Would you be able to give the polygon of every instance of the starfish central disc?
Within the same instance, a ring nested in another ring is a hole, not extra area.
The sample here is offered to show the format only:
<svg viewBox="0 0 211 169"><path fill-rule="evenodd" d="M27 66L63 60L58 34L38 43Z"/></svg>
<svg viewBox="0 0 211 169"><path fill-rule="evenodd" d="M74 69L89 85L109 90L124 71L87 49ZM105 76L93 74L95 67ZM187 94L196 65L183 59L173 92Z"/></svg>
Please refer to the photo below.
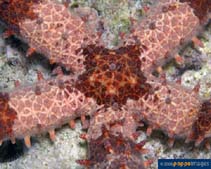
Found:
<svg viewBox="0 0 211 169"><path fill-rule="evenodd" d="M150 85L146 83L146 79L143 74L141 70L141 62L139 58L140 54L140 47L136 45L132 45L120 48L115 50L111 50L104 48L100 46L89 45L83 49L83 54L87 57L84 63L86 66L86 71L80 76L76 86L80 90L88 97L92 97L96 100L98 104L105 104L107 107L116 105L120 106L126 103L127 99L129 98L137 100L147 92L149 91Z"/></svg>

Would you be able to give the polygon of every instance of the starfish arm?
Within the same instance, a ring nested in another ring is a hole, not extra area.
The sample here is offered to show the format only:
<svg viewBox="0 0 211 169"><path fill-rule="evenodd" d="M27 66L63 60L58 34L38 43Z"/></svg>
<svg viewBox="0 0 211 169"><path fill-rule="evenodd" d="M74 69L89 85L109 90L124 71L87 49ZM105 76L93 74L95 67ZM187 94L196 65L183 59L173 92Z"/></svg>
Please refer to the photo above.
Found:
<svg viewBox="0 0 211 169"><path fill-rule="evenodd" d="M101 134L97 137L88 139L88 159L86 160L78 160L78 163L87 167L89 167L93 169L104 168L112 169L121 168L123 168L144 169L146 165L142 158L142 153L146 150L142 147L144 146L144 142L137 143L132 139L123 136L123 132L119 132L114 134L112 130L107 128L107 127L109 127L104 124L101 126L99 126L98 131L99 129Z"/></svg>
<svg viewBox="0 0 211 169"><path fill-rule="evenodd" d="M83 55L80 54L80 50L78 50L84 42L86 40L90 39L91 34L89 34L84 21L80 17L75 14L70 12L64 5L48 0L29 0L31 1L21 0L23 1L18 0L8 1L4 0L0 2L0 20L21 39L26 42L32 50L40 53L47 57L51 63L60 63L68 69L75 71L80 72L84 69L83 60Z"/></svg>
<svg viewBox="0 0 211 169"><path fill-rule="evenodd" d="M171 58L175 56L180 48L180 46L185 44L191 40L195 36L196 36L203 26L207 23L208 13L211 6L209 0L202 0L192 1L189 3L190 0L165 0L157 2L156 7L154 5L152 8L147 14L147 17L140 22L135 23L133 27L133 31L130 36L135 37L141 44L140 48L142 51L140 58L143 63L143 67L142 68L145 73L150 72L155 68L154 66L162 65L166 60Z"/></svg>
<svg viewBox="0 0 211 169"><path fill-rule="evenodd" d="M102 109L99 111L93 114L92 113L92 117L90 121L90 126L88 132L88 138L91 139L95 139L99 137L102 133L102 129L101 131L102 126L107 126L111 133L120 133L126 138L131 138L129 139L133 140L133 134L135 133L138 126L139 125L135 118L135 114L128 111L127 110L124 106L121 110L114 110L111 108L106 109Z"/></svg>
<svg viewBox="0 0 211 169"><path fill-rule="evenodd" d="M167 84L163 84L156 81L147 81L152 87L152 92L146 94L143 98L138 101L134 101L130 100L128 102L128 106L133 113L134 111L139 112L144 121L146 121L152 129L161 129L165 133L171 138L187 138L190 133L192 132L194 123L197 119L199 115L200 111L201 103L194 91L189 91L181 88L180 86Z"/></svg>
<svg viewBox="0 0 211 169"><path fill-rule="evenodd" d="M43 133L54 130L55 128L60 127L65 124L73 120L77 117L84 116L89 114L95 110L96 106L95 102L91 99L86 98L82 93L73 86L74 78L67 76L68 77L63 76L57 79L49 80L42 80L33 86L26 87L28 86L18 88L10 93L4 94L2 93L0 97L0 112L1 116L0 139L3 140L14 138L22 138L26 136L37 135L35 134Z"/></svg>

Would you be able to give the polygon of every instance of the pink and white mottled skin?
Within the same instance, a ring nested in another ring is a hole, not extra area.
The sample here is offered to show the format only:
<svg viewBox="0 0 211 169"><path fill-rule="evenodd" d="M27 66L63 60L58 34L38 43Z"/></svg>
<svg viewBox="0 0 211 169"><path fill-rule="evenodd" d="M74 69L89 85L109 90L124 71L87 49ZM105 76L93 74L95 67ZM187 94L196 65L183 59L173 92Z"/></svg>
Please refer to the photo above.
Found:
<svg viewBox="0 0 211 169"><path fill-rule="evenodd" d="M76 49L80 48L82 44L86 45L87 41L92 41L94 42L97 38L93 32L91 33L87 27L85 23L80 17L73 13L68 12L67 8L63 5L57 3L53 3L49 0L40 1L38 0L37 3L33 2L33 4L29 7L32 12L33 10L33 19L29 18L22 19L15 27L19 27L11 31L17 32L17 36L29 45L31 49L34 49L35 51L44 55L48 58L51 63L59 63L63 65L67 68L79 73L84 70L83 63L83 56L76 52ZM17 1L13 4L21 3ZM10 11L6 11L9 13L14 11Z"/></svg>
<svg viewBox="0 0 211 169"><path fill-rule="evenodd" d="M171 138L179 138L177 137L183 138L188 136L192 130L190 130L194 124L197 119L200 112L201 106L201 102L197 96L196 92L186 89L181 89L181 86L176 84L171 84L162 83L154 79L147 82L152 85L153 89L153 93L147 94L141 99L138 101L129 100L127 103L131 111L137 112L137 111L141 112L142 117L145 122L153 129L161 129L165 133Z"/></svg>
<svg viewBox="0 0 211 169"><path fill-rule="evenodd" d="M14 138L23 138L27 135L31 135L33 132L33 135L53 130L57 128L61 127L62 124L66 124L78 117L85 115L90 115L94 111L96 111L97 106L93 99L87 97L72 85L75 79L72 77L68 77L65 76L55 79L45 81L43 79L33 86L27 87L22 87L18 89L13 91L9 96L10 97L9 106L17 112L19 112L16 119L13 124Z"/></svg>
<svg viewBox="0 0 211 169"><path fill-rule="evenodd" d="M141 68L151 87L148 93L136 100L128 99L126 104L119 108L111 107L109 108L102 105L97 105L95 101L92 97L88 97L77 88L76 83L78 74L86 72L84 62L86 58L81 50L87 42L96 44L96 35L92 36L84 21L74 14L70 13L65 7L50 0L40 0L36 1L32 0L30 6L30 10L35 16L27 18L18 18L19 22L15 22L16 29L13 30L19 38L28 43L30 47L43 54L52 62L60 63L70 69L75 73L75 77L70 76L59 76L52 80L42 80L38 82L33 86L25 87L20 87L9 93L7 97L0 98L0 113L4 114L8 118L11 110L16 113L16 118L6 126L8 133L6 131L0 138L2 140L18 138L23 138L43 132L49 131L53 137L52 131L56 128L66 123L71 122L77 117L89 115L91 118L88 133L88 141L91 146L92 141L104 136L103 125L109 129L109 134L115 138L120 133L123 137L134 141L133 135L136 131L140 119L148 123L151 129L162 129L170 138L189 137L193 133L193 129L195 124L199 127L203 128L203 124L198 124L198 118L201 113L201 107L202 103L197 97L197 92L186 90L175 84L168 84L160 79L152 77L151 73L156 65L161 65L164 61L170 59L169 55L173 56L181 45L188 42L202 27L206 22L208 14L211 8L211 4L207 4L207 11L195 7L194 5L200 2L205 3L210 1L204 0L197 0L191 3L187 0L164 0L157 2L156 7L151 9L147 16L140 22L134 24L133 31L126 41L126 45L132 43L139 41L140 45L140 59L142 63ZM0 2L0 15L3 21L9 28L13 28L14 24L12 15L5 15L3 10L7 9L11 13L14 9L6 8L10 5L16 9L15 3L7 4L4 0ZM96 156L94 164L90 164L91 168L95 168L102 162ZM109 149L111 155L114 148L111 141ZM200 135L200 143L206 137ZM113 168L107 159L108 167ZM87 166L89 162L80 161ZM90 151L89 158L94 155ZM198 134L193 138L198 140ZM123 166L128 166L127 160ZM200 11L200 17L196 14ZM3 120L5 126L7 121ZM23 3L16 0L15 2Z"/></svg>
<svg viewBox="0 0 211 169"><path fill-rule="evenodd" d="M157 3L156 7L149 11L144 19L134 25L133 30L134 32L129 36L136 37L140 42L140 43L146 47L141 54L140 58L143 63L143 71L146 73L150 72L155 69L155 65L161 65L169 59L173 57L181 46L190 41L192 37L198 33L202 28L200 24L200 20L198 18L194 13L194 9L189 6L187 2L185 3L181 3L176 0L162 0Z"/></svg>

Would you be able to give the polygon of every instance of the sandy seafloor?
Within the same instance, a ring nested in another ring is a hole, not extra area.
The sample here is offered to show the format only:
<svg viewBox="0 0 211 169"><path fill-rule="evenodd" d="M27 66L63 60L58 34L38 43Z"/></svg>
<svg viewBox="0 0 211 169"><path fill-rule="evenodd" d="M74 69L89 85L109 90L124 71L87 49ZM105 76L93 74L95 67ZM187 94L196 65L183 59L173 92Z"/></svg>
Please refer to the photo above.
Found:
<svg viewBox="0 0 211 169"><path fill-rule="evenodd" d="M82 131L80 122L76 122L76 130L70 130L68 125L56 130L56 140L53 144L46 134L32 138L32 146L29 150L25 147L22 140L13 145L9 142L4 143L0 148L0 169L78 169L83 168L74 162L77 159L82 159L86 158L86 143L78 137ZM14 81L19 80L23 84L36 82L36 71L38 70L42 72L45 78L51 77L51 67L45 59L37 55L30 58L26 58L24 50L27 45L21 44L19 40L10 39L5 41L2 37L3 28L1 25L0 30L0 91L6 91L14 89ZM193 48L192 45L188 45L180 54L184 57L185 62L181 65L175 65L173 61L166 66L167 80L174 81L181 77L182 81L182 86L189 88L193 88L196 84L200 84L199 97L208 99L210 97L211 85L211 26L207 26L205 30L201 35L204 46L203 48ZM140 19L144 13L142 9L144 5L151 5L154 0L147 0L143 1L139 0L92 0L86 1L83 0L79 1L72 1L70 5L72 11L74 7L86 7L88 6L96 9L99 15L104 18L105 26L105 31L102 36L109 47L115 46L119 41L118 31L128 32L130 24L129 17ZM173 148L168 148L167 143L167 138L161 131L154 131L151 137L146 137L145 133L141 134L139 140L147 139L147 142L145 146L149 151L144 157L144 159L154 159L154 163L148 168L153 169L157 169L157 159L162 158L211 158L211 152L202 147L194 148L192 144L184 144L184 140L177 140Z"/></svg>

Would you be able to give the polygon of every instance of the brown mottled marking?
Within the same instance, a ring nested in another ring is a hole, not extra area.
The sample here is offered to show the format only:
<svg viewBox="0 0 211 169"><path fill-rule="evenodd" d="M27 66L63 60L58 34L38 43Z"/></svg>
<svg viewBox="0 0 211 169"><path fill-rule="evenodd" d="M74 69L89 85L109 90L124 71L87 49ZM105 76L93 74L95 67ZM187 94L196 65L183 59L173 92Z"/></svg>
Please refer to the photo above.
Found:
<svg viewBox="0 0 211 169"><path fill-rule="evenodd" d="M211 133L211 105L210 101L209 101L202 103L202 110L201 108L202 113L200 113L198 118L195 123L193 127L194 127L194 132L196 133L194 133L196 137L203 136L201 137L206 137L206 135L210 135Z"/></svg>
<svg viewBox="0 0 211 169"><path fill-rule="evenodd" d="M102 127L102 135L98 138L96 140L92 140L88 141L88 158L88 163L84 163L84 160L82 160L76 161L80 164L91 167L93 169L105 168L103 167L106 166L106 168L111 169L124 168L122 167L133 169L144 169L144 163L142 159L140 157L143 149L144 143L145 142L141 142L137 144L133 141L127 138L122 136L122 134L115 135L110 132L112 131L110 131L103 126Z"/></svg>
<svg viewBox="0 0 211 169"><path fill-rule="evenodd" d="M199 19L203 24L203 21L206 21L207 19L208 12L211 12L211 1L209 0L180 0L180 2L188 2L189 4L194 10L195 15L199 18Z"/></svg>
<svg viewBox="0 0 211 169"><path fill-rule="evenodd" d="M114 104L122 105L125 104L128 98L134 99L136 100L147 92L149 91L150 85L146 83L146 78L141 70L141 62L139 58L140 52L138 45L125 46L115 50L110 50L100 46L89 45L83 49L83 55L87 56L85 62L86 68L86 72L79 76L79 80L76 86L79 90L83 92L88 97L92 97L96 100L98 104L104 104L107 106L111 106Z"/></svg>
<svg viewBox="0 0 211 169"><path fill-rule="evenodd" d="M6 0L2 0L0 3L0 13L1 19L11 26L11 30L12 29L17 32L19 32L19 23L23 20L27 18L31 19L35 19L37 17L31 8L35 2L36 4L42 0Z"/></svg>
<svg viewBox="0 0 211 169"><path fill-rule="evenodd" d="M9 138L12 137L13 133L12 127L13 127L14 122L17 117L17 114L15 110L11 108L8 104L9 98L8 94L4 94L0 93L0 140L5 138Z"/></svg>

